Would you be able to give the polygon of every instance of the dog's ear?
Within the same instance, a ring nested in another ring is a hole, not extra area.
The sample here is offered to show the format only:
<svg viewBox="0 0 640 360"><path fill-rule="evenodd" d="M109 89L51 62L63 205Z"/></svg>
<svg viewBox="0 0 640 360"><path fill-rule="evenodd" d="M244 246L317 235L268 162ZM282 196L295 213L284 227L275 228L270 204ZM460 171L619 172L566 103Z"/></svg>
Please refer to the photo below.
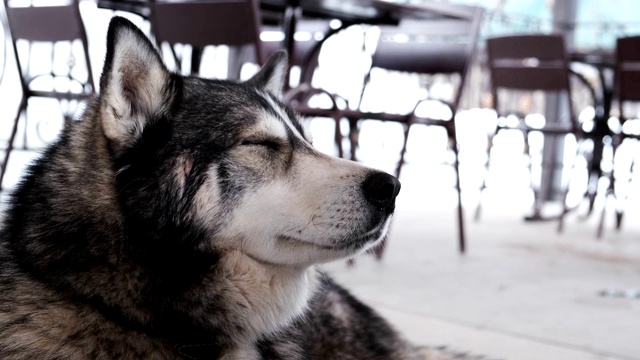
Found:
<svg viewBox="0 0 640 360"><path fill-rule="evenodd" d="M167 88L171 75L164 65L158 52L145 35L131 22L121 17L114 17L110 22L107 38L107 52L104 66L100 82L101 113L105 135L119 148L125 148L139 137L147 123L155 118L165 110L170 102L167 98L171 93Z"/></svg>
<svg viewBox="0 0 640 360"><path fill-rule="evenodd" d="M266 63L260 70L260 71L247 81L248 84L262 89L266 91L280 99L281 98L287 75L288 65L288 57L286 51L280 50L273 54Z"/></svg>

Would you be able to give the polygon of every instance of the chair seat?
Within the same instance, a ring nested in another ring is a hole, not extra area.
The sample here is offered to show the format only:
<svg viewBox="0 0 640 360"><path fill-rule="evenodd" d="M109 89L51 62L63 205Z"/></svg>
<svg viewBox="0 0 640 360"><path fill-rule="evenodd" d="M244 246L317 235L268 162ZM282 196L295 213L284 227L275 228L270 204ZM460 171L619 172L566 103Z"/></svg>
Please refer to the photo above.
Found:
<svg viewBox="0 0 640 360"><path fill-rule="evenodd" d="M82 93L62 92L51 91L33 90L29 90L29 97L43 97L59 99L72 100L86 100L92 97L94 93L93 92L89 93L89 92Z"/></svg>
<svg viewBox="0 0 640 360"><path fill-rule="evenodd" d="M346 110L341 110L341 112L345 118L353 118L362 119L377 120L386 121L399 122L406 123L410 115L381 112L364 112L359 110L351 109L344 109Z"/></svg>

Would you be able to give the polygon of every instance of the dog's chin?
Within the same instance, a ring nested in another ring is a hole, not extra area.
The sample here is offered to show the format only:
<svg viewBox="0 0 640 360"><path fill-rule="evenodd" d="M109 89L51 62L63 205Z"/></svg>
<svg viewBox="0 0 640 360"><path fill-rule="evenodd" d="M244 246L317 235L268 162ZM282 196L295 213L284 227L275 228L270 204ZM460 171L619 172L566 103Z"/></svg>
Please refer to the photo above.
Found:
<svg viewBox="0 0 640 360"><path fill-rule="evenodd" d="M385 221L381 222L372 229L364 234L347 238L338 246L343 248L347 251L347 256L352 256L366 251L374 247L382 241L386 237L390 222L390 216Z"/></svg>
<svg viewBox="0 0 640 360"><path fill-rule="evenodd" d="M325 238L320 241L316 239L307 239L285 235L277 235L269 250L264 248L260 249L249 247L240 250L253 259L266 264L286 266L308 266L351 257L364 252L372 248L385 238L389 227L390 217L382 221L366 232L346 234L336 238Z"/></svg>
<svg viewBox="0 0 640 360"><path fill-rule="evenodd" d="M284 236L278 239L288 246L309 247L315 250L314 252L318 254L315 262L324 262L336 260L353 256L366 251L374 247L382 241L386 236L390 222L390 215L385 220L378 223L371 229L363 233L354 233L346 235L338 239L329 240L322 243L291 238Z"/></svg>

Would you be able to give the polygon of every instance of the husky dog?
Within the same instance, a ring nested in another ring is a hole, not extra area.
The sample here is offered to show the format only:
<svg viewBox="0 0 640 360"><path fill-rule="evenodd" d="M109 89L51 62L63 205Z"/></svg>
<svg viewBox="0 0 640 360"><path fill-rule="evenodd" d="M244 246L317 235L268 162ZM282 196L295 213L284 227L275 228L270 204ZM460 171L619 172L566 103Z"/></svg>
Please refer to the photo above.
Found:
<svg viewBox="0 0 640 360"><path fill-rule="evenodd" d="M0 359L414 359L419 355L386 322L313 266L319 263L348 257L372 247L385 235L401 185L394 177L352 162L325 155L313 149L308 130L280 98L287 68L286 53L276 53L252 79L241 83L181 76L168 71L150 40L128 20L116 17L109 24L106 59L100 82L100 93L88 106L81 120L71 124L30 168L10 200L0 239Z"/></svg>

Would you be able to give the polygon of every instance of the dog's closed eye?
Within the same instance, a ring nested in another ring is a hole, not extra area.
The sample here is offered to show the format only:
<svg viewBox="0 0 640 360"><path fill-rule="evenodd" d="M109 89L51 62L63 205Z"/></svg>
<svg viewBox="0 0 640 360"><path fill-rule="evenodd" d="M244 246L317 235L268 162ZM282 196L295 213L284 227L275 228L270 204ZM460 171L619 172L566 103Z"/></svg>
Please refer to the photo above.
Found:
<svg viewBox="0 0 640 360"><path fill-rule="evenodd" d="M279 150L281 146L281 142L279 140L270 138L260 138L258 139L250 139L242 141L240 145L243 146L260 146L265 147L271 150Z"/></svg>

